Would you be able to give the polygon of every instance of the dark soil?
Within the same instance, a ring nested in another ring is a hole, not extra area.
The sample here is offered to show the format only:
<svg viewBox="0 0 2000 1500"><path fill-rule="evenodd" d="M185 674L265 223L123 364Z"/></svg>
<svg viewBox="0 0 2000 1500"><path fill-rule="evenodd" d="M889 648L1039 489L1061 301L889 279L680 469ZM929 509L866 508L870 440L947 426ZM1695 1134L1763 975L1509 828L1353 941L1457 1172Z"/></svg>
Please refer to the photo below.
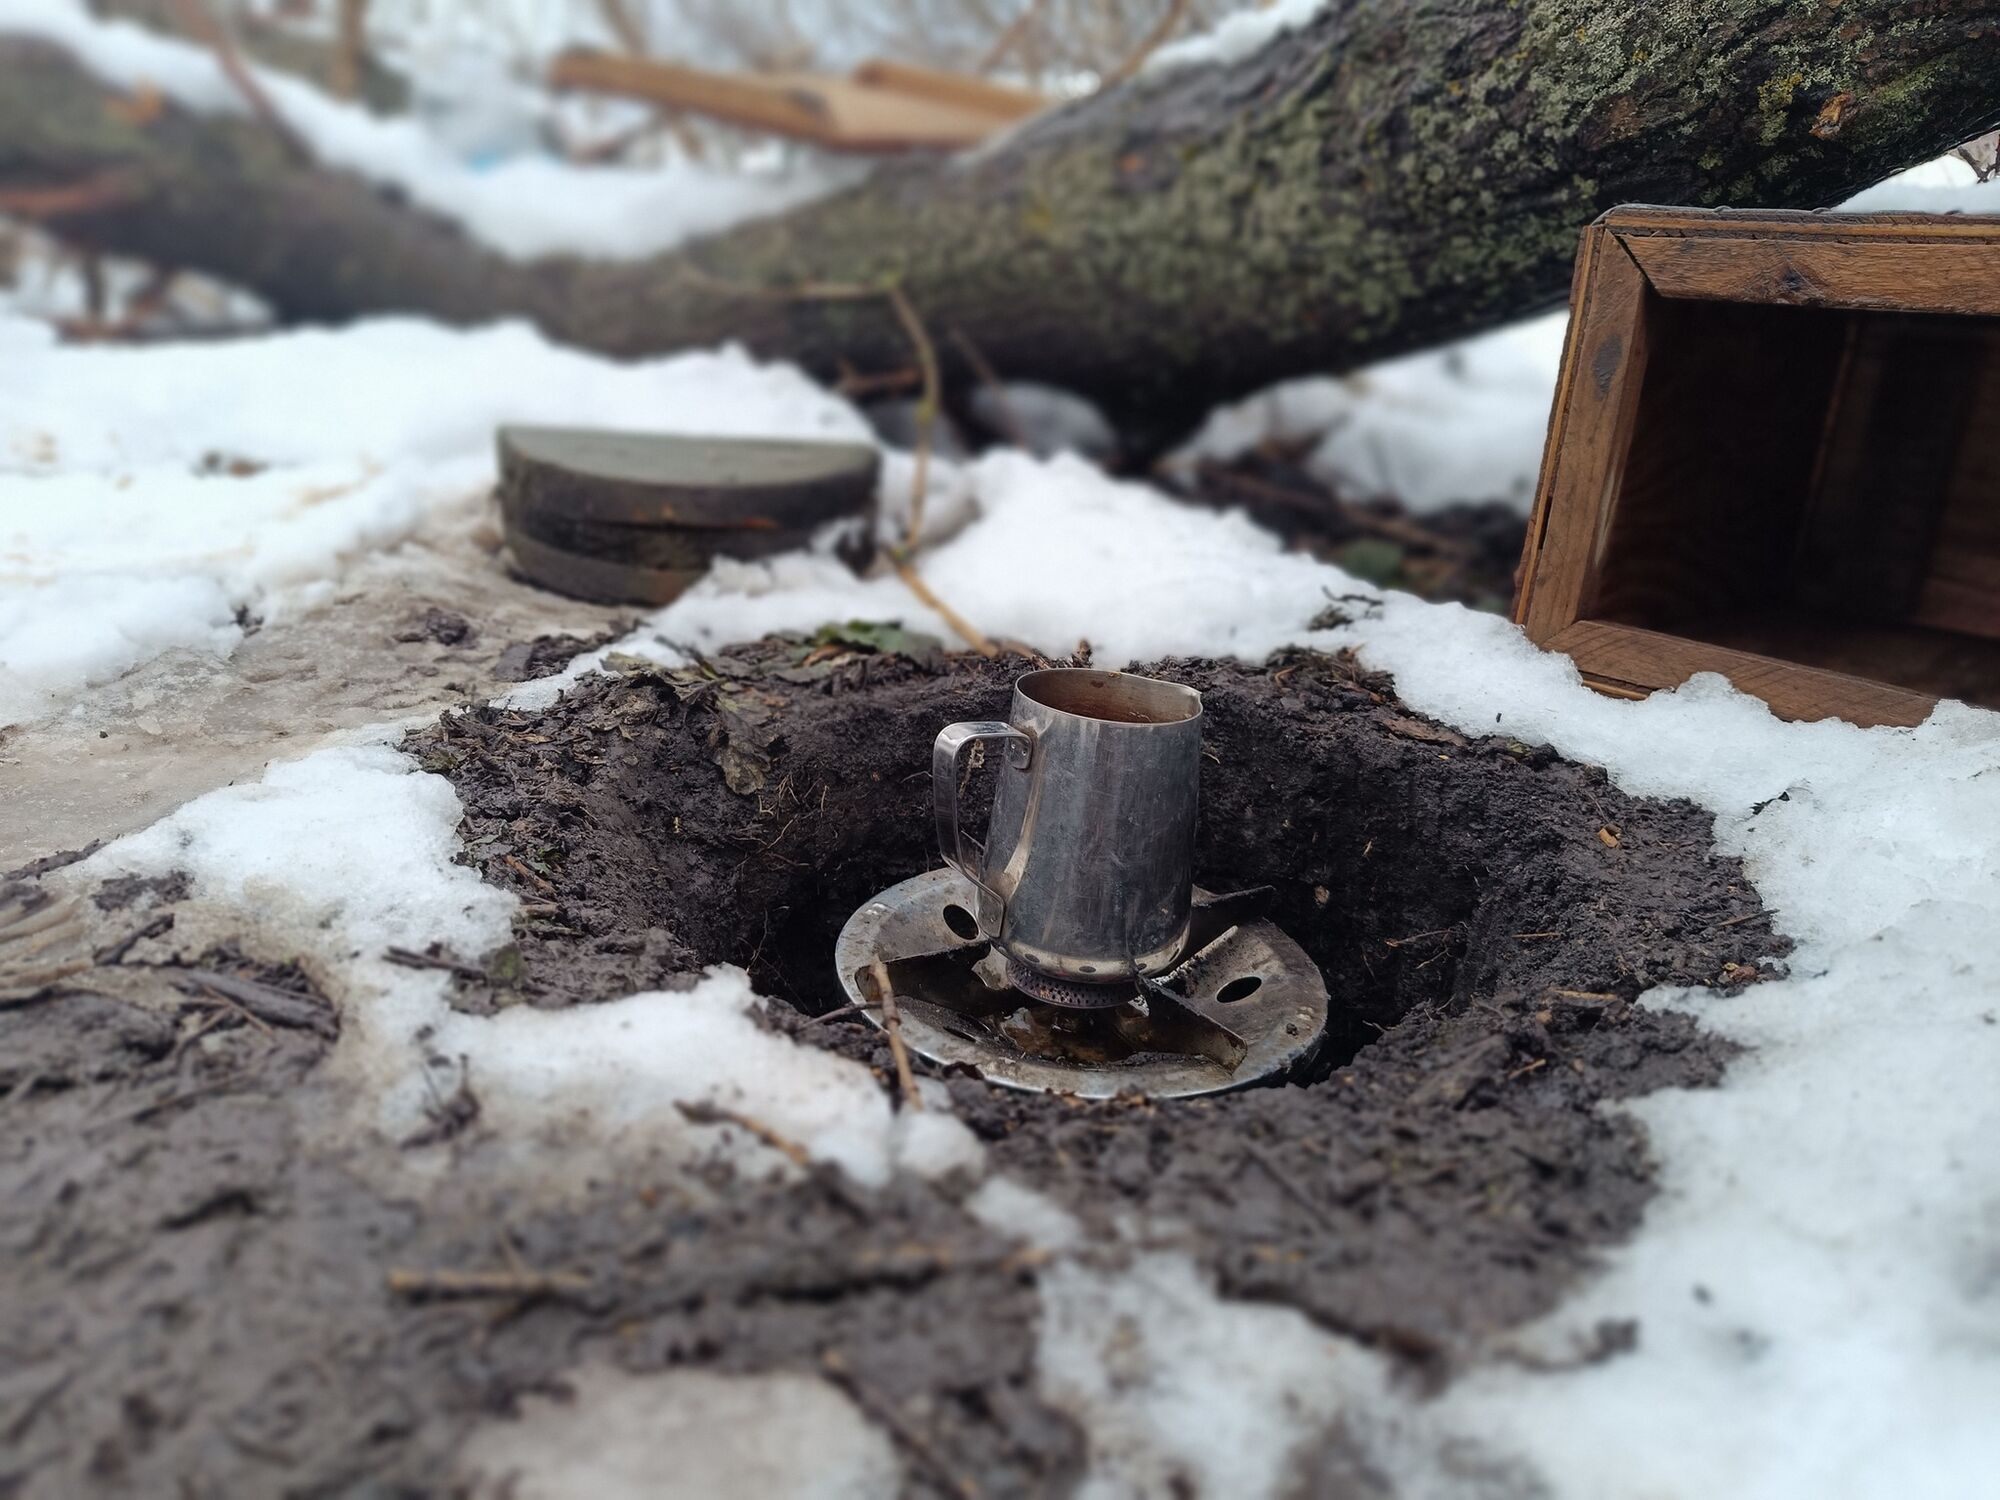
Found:
<svg viewBox="0 0 2000 1500"><path fill-rule="evenodd" d="M420 1202L387 1197L310 1129L324 1031L201 1012L174 980L221 962L213 947L180 952L171 927L135 946L124 962L0 1010L0 1056L30 1044L43 1062L0 1087L7 1127L0 1139L0 1492L431 1493L443 1486L465 1430L594 1353L632 1368L817 1369L829 1353L945 1467L989 1495L1064 1492L1084 1463L1082 1434L1035 1394L1034 1263L958 1208L962 1185L903 1182L873 1193L825 1170L792 1185L718 1179L720 1208L667 1172L628 1171L552 1208L483 1184L476 1087L439 1105L436 1138L463 1164ZM1398 706L1387 683L1338 658L1298 656L1251 668L1182 661L1157 668L1204 691L1208 746L1197 877L1212 888L1272 882L1278 919L1324 969L1339 1023L1308 1078L1203 1102L1083 1104L949 1079L958 1108L1005 1169L1097 1225L1133 1213L1162 1224L1235 1295L1288 1303L1436 1382L1483 1336L1544 1311L1602 1248L1631 1233L1652 1189L1643 1133L1599 1104L1654 1088L1714 1081L1730 1050L1685 1018L1630 1003L1650 984L1746 982L1781 943L1735 862L1713 854L1706 813L1622 796L1597 772L1502 738L1468 741ZM499 953L411 955L460 966L458 1004L569 1006L682 980L693 966L732 960L793 1007L773 1006L771 1024L889 1071L877 1032L848 1018L806 1024L842 999L829 961L834 933L863 899L930 864L929 743L944 722L1000 715L1018 664L924 660L863 648L766 641L689 673L590 679L547 713L467 711L412 737L407 749L458 786L470 859L524 900L515 945ZM384 1286L389 1268L517 1264L587 1273L587 1292L467 1303L412 1301ZM172 887L113 893L110 937L174 911ZM266 953L255 982L295 992L310 981Z"/></svg>
<svg viewBox="0 0 2000 1500"><path fill-rule="evenodd" d="M577 656L605 645L629 633L630 625L622 623L588 637L565 634L541 635L529 640L510 644L501 652L494 670L495 677L502 681L526 681L559 673Z"/></svg>

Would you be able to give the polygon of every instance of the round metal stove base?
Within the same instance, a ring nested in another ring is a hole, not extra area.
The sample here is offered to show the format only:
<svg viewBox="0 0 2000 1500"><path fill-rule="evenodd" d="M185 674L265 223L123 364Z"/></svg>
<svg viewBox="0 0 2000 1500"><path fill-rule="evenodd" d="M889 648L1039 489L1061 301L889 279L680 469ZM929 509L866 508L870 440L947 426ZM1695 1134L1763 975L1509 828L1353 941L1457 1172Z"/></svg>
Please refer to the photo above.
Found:
<svg viewBox="0 0 2000 1500"><path fill-rule="evenodd" d="M976 932L972 887L948 867L916 876L881 893L850 916L837 941L835 960L845 994L874 1025L882 1026L882 975L897 998L901 1038L912 1051L942 1065L967 1065L991 1084L1100 1099L1131 1092L1158 1099L1220 1093L1283 1075L1311 1056L1325 1030L1329 1001L1322 975L1299 945L1268 920L1246 920L1229 926L1171 972L1126 1004L1080 1011L1043 1004L1008 985L1006 959Z"/></svg>

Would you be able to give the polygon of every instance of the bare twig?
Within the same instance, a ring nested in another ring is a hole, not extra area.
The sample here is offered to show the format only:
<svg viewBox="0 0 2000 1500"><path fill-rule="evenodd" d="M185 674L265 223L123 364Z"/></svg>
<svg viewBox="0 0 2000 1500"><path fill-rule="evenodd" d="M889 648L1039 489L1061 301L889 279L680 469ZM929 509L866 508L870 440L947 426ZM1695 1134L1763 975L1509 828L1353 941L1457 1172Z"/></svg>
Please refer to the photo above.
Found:
<svg viewBox="0 0 2000 1500"><path fill-rule="evenodd" d="M46 188L0 188L0 212L26 219L50 220L116 205L132 196L133 187L129 179L117 171L108 170L96 173L72 183Z"/></svg>
<svg viewBox="0 0 2000 1500"><path fill-rule="evenodd" d="M905 530L905 548L914 548L920 539L926 499L928 472L934 424L941 402L941 383L935 347L922 321L901 288L892 284L886 291L891 307L915 350L923 382L916 414L916 442L910 511Z"/></svg>
<svg viewBox="0 0 2000 1500"><path fill-rule="evenodd" d="M254 116L277 136L298 161L312 161L313 154L301 136L285 121L246 64L227 31L206 0L169 0L182 30L211 49L226 77L242 97Z"/></svg>
<svg viewBox="0 0 2000 1500"><path fill-rule="evenodd" d="M877 998L882 1008L884 1029L891 1051L899 1084L906 1106L913 1110L921 1110L923 1106L910 1065L907 1049L900 1030L900 1013L885 963L878 959L871 964L870 971L877 988Z"/></svg>
<svg viewBox="0 0 2000 1500"><path fill-rule="evenodd" d="M889 552L891 565L911 592L943 618L950 627L977 653L990 658L1000 655L1000 649L964 617L937 595L921 577L902 550L893 548Z"/></svg>
<svg viewBox="0 0 2000 1500"><path fill-rule="evenodd" d="M557 894L555 887L547 880L532 870L516 856L509 854L502 857L502 863L506 865L545 895L553 897Z"/></svg>
<svg viewBox="0 0 2000 1500"><path fill-rule="evenodd" d="M366 56L365 23L368 0L337 0L337 28L336 45L330 82L333 93L338 97L352 99L360 93L363 66Z"/></svg>
<svg viewBox="0 0 2000 1500"><path fill-rule="evenodd" d="M802 1028L815 1026L862 1012L868 1007L857 1001L808 1019L804 1022Z"/></svg>
<svg viewBox="0 0 2000 1500"><path fill-rule="evenodd" d="M175 913L168 912L160 915L109 946L96 952L93 957L97 964L107 966L118 965L139 941L158 936L172 929L175 923Z"/></svg>
<svg viewBox="0 0 2000 1500"><path fill-rule="evenodd" d="M338 1025L331 1008L309 997L243 978L203 969L188 969L184 983L176 986L185 989L190 984L237 1005L259 1020L290 1028L307 1029L329 1040L338 1034Z"/></svg>
<svg viewBox="0 0 2000 1500"><path fill-rule="evenodd" d="M735 1125L787 1157L801 1168L810 1168L811 1156L806 1147L747 1114L703 1101L676 1101L676 1110L690 1123L700 1125Z"/></svg>
<svg viewBox="0 0 2000 1500"><path fill-rule="evenodd" d="M1104 88L1123 82L1136 74L1150 56L1171 37L1184 21L1189 9L1189 0L1173 0L1155 25L1142 39L1135 49L1103 76L1099 87Z"/></svg>
<svg viewBox="0 0 2000 1500"><path fill-rule="evenodd" d="M822 1364L828 1375L872 1418L885 1427L944 1491L963 1500L978 1500L979 1490L973 1482L954 1473L932 1447L904 1421L896 1411L863 1383L838 1351L829 1349L822 1353Z"/></svg>
<svg viewBox="0 0 2000 1500"><path fill-rule="evenodd" d="M1337 1233L1337 1227L1324 1207L1310 1198L1270 1156L1258 1142L1246 1139L1242 1145L1250 1160L1262 1168L1283 1193L1302 1209L1325 1230Z"/></svg>
<svg viewBox="0 0 2000 1500"><path fill-rule="evenodd" d="M1038 22L1045 0L1029 0L1029 2L1010 24L997 36L986 52L975 65L974 71L983 74L989 73L1018 45Z"/></svg>
<svg viewBox="0 0 2000 1500"><path fill-rule="evenodd" d="M1014 446L1026 449L1029 445L1025 431L996 370L969 337L956 325L947 330L947 335L993 399L996 419L1004 434Z"/></svg>
<svg viewBox="0 0 2000 1500"><path fill-rule="evenodd" d="M913 348L923 378L910 512L903 545L887 548L894 571L919 599L936 611L973 650L989 658L999 655L999 649L962 615L945 603L921 578L909 559L921 532L927 486L931 420L941 404L941 378L934 345L912 303L896 284L874 287L856 284L807 282L792 288L765 288L742 285L690 265L685 272L696 282L740 295L789 301L886 299Z"/></svg>
<svg viewBox="0 0 2000 1500"><path fill-rule="evenodd" d="M491 983L490 977L484 969L401 947L392 946L385 950L383 957L389 962L406 968L444 971L473 982Z"/></svg>

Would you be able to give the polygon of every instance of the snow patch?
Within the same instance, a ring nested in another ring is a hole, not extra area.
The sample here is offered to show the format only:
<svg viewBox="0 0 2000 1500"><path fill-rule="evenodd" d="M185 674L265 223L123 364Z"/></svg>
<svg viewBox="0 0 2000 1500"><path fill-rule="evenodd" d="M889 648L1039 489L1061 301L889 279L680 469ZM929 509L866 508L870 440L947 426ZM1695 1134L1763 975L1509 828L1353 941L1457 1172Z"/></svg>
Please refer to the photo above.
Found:
<svg viewBox="0 0 2000 1500"><path fill-rule="evenodd" d="M1319 1330L1295 1309L1226 1302L1186 1255L1151 1251L1120 1268L1102 1271L1074 1261L1057 1262L1039 1274L1042 1314L1037 1360L1038 1382L1043 1399L1081 1422L1089 1436L1090 1470L1076 1494L1083 1500L1184 1494L1252 1499L1298 1494L1347 1492L1347 1485L1325 1482L1381 1442L1380 1417L1397 1406L1381 1356ZM1438 1493L1404 1486L1399 1472L1396 1493ZM1341 1455L1324 1452L1331 1445L1345 1445Z"/></svg>
<svg viewBox="0 0 2000 1500"><path fill-rule="evenodd" d="M980 518L919 560L924 580L989 636L1026 642L1047 653L1065 655L1087 636L1101 665L1119 666L1149 657L1207 652L1257 659L1290 640L1325 602L1327 592L1361 588L1345 575L1294 552L1237 512L1219 514L1168 502L1146 485L1113 481L1072 455L1039 462L1010 451L988 454L967 469ZM793 554L755 563L718 562L707 578L650 620L641 635L709 647L779 629L813 630L823 623L854 618L895 619L953 640L945 621L917 602L894 575L860 580L833 560Z"/></svg>
<svg viewBox="0 0 2000 1500"><path fill-rule="evenodd" d="M459 1455L462 1474L480 1493L508 1494L518 1500L712 1500L723 1496L766 1497L770 1500L855 1500L899 1493L901 1468L889 1439L828 1381L797 1374L723 1375L685 1368L638 1376L603 1365L585 1365L564 1378L570 1394L563 1400L529 1395L516 1419L489 1422L475 1431Z"/></svg>
<svg viewBox="0 0 2000 1500"><path fill-rule="evenodd" d="M1990 942L2000 920L2000 715L1947 702L1917 729L1786 723L1715 675L1632 704L1588 693L1565 658L1537 652L1503 621L1390 595L1379 618L1347 631L1368 664L1393 672L1406 702L1469 732L1499 732L1604 765L1617 785L1641 796L1688 797L1715 811L1718 846L1738 855L1797 949L1785 960L1793 976L1725 998L1703 991L1656 991L1648 1001L1694 1010L1705 1025L1750 1046L1718 1089L1654 1094L1629 1107L1647 1124L1664 1183L1635 1242L1609 1255L1610 1272L1522 1339L1560 1355L1602 1318L1638 1318L1639 1349L1593 1369L1527 1379L1496 1366L1460 1383L1441 1402L1441 1419L1524 1454L1567 1496L1971 1493L2000 1456L1990 1412L2000 1408L2000 1162L1986 1146L2000 1129L2000 974Z"/></svg>
<svg viewBox="0 0 2000 1500"><path fill-rule="evenodd" d="M623 364L555 347L524 323L460 332L413 319L379 319L338 331L306 329L228 341L134 348L58 345L48 328L0 315L0 668L0 725L58 710L81 688L105 682L170 648L226 656L242 638L232 617L238 608L272 620L335 584L359 556L400 545L430 518L476 503L497 477L493 434L503 422L583 423L642 429L868 440L860 414L786 365L761 366L736 347ZM940 525L966 508L939 476Z"/></svg>
<svg viewBox="0 0 2000 1500"><path fill-rule="evenodd" d="M394 966L384 955L391 946L423 950L435 941L464 959L482 956L508 941L515 900L454 861L462 809L447 780L414 771L405 757L383 745L333 747L271 769L260 783L219 789L97 854L85 869L88 875L189 873L195 896L237 905L319 957L337 982L343 1029L329 1069L359 1087L363 1125L397 1141L418 1133L436 1099L449 1095L467 1069L482 1106L480 1125L506 1141L509 1168L537 1181L586 1181L619 1158L642 1154L684 1159L720 1153L757 1170L789 1169L785 1158L740 1126L693 1126L675 1106L696 1101L742 1112L865 1184L880 1185L898 1168L929 1176L981 1169L984 1150L949 1110L944 1090L926 1091L924 1110L895 1110L869 1070L856 1063L790 1041L756 1025L757 997L740 969L717 967L686 992L638 994L550 1013L519 1006L486 1018L451 1009L444 975Z"/></svg>
<svg viewBox="0 0 2000 1500"><path fill-rule="evenodd" d="M1084 1232L1075 1217L1053 1200L1013 1178L1000 1174L988 1178L964 1203L966 1210L987 1227L1020 1239L1033 1248L1052 1253L1069 1249L1081 1241Z"/></svg>
<svg viewBox="0 0 2000 1500"><path fill-rule="evenodd" d="M1205 458L1227 462L1258 447L1307 451L1306 468L1336 491L1353 498L1393 497L1420 515L1459 501L1503 500L1524 514L1530 509L1538 482L1543 443L1567 326L1567 313L1555 312L1432 350L1388 360L1341 377L1319 377L1287 382L1215 412L1171 462L1183 465Z"/></svg>
<svg viewBox="0 0 2000 1500"><path fill-rule="evenodd" d="M1235 11L1221 19L1211 30L1166 44L1153 52L1141 70L1141 76L1158 75L1188 66L1233 63L1254 54L1282 33L1305 26L1324 8L1328 0L1263 0L1263 4Z"/></svg>

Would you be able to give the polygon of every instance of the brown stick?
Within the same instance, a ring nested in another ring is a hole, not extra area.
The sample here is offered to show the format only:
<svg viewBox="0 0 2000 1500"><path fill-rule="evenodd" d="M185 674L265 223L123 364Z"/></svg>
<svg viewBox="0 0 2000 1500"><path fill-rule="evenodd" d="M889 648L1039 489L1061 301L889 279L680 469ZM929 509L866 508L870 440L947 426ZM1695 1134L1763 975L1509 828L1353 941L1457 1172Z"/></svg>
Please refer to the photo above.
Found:
<svg viewBox="0 0 2000 1500"><path fill-rule="evenodd" d="M881 1423L946 1492L963 1500L978 1500L979 1490L971 1480L956 1475L929 1444L907 1425L896 1411L861 1382L843 1356L837 1350L825 1350L822 1355L822 1364L828 1375L874 1420Z"/></svg>
<svg viewBox="0 0 2000 1500"><path fill-rule="evenodd" d="M245 63L233 40L206 0L170 0L180 25L186 33L209 46L226 76L248 105L253 115L276 135L300 162L311 162L316 158L305 142L283 118Z"/></svg>
<svg viewBox="0 0 2000 1500"><path fill-rule="evenodd" d="M900 1032L900 1013L885 963L877 959L870 967L877 987L879 1002L882 1008L884 1028L890 1048L903 1098L907 1107L913 1110L921 1110L923 1105L913 1074L905 1044Z"/></svg>
<svg viewBox="0 0 2000 1500"><path fill-rule="evenodd" d="M188 982L242 1008L259 1020L290 1028L307 1029L329 1040L338 1034L338 1025L331 1008L308 997L235 976L202 969L188 969L185 977Z"/></svg>
<svg viewBox="0 0 2000 1500"><path fill-rule="evenodd" d="M351 99L359 95L363 64L366 54L365 23L368 0L337 0L337 37L331 79L332 92L339 98Z"/></svg>
<svg viewBox="0 0 2000 1500"><path fill-rule="evenodd" d="M786 1156L801 1168L811 1168L811 1156L806 1147L747 1114L703 1101L676 1101L676 1110L690 1123L700 1125L735 1125Z"/></svg>
<svg viewBox="0 0 2000 1500"><path fill-rule="evenodd" d="M95 173L76 182L49 188L0 188L0 211L17 217L38 220L53 220L66 215L112 207L132 196L133 190L127 179L114 169Z"/></svg>
<svg viewBox="0 0 2000 1500"><path fill-rule="evenodd" d="M974 373L993 398L997 420L1008 440L1016 446L1025 449L1029 446L1025 432L996 370L970 338L958 326L953 326L946 333Z"/></svg>
<svg viewBox="0 0 2000 1500"><path fill-rule="evenodd" d="M892 549L889 554L893 568L911 592L940 615L953 630L978 654L991 658L1000 655L999 649L962 615L943 600L924 581L900 549Z"/></svg>
<svg viewBox="0 0 2000 1500"><path fill-rule="evenodd" d="M899 287L892 285L886 290L891 307L914 347L922 377L922 389L916 413L916 442L910 511L905 531L905 547L914 548L919 542L926 499L928 472L934 424L941 402L941 379L934 345L910 301Z"/></svg>

